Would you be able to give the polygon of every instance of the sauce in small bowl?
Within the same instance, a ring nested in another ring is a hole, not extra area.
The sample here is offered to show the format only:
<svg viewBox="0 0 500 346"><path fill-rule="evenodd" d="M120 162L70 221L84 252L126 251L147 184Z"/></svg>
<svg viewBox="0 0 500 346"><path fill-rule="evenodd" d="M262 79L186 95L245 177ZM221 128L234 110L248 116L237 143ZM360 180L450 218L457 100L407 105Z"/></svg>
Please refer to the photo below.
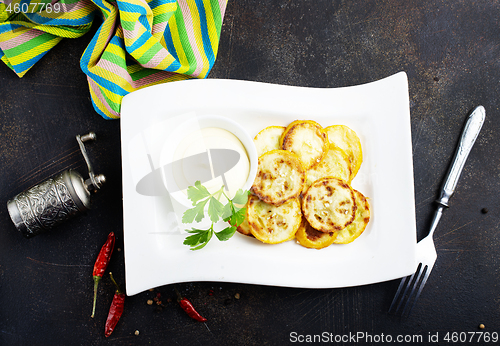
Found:
<svg viewBox="0 0 500 346"><path fill-rule="evenodd" d="M191 208L193 203L187 198L187 186L193 186L197 180L212 193L216 192L224 185L224 193L231 199L238 189L250 190L256 175L258 162L257 152L252 138L244 128L236 122L226 117L214 115L204 115L191 118L183 122L173 131L173 135L167 140L161 154L161 160L164 167L163 176L164 183L171 196L184 207Z"/></svg>

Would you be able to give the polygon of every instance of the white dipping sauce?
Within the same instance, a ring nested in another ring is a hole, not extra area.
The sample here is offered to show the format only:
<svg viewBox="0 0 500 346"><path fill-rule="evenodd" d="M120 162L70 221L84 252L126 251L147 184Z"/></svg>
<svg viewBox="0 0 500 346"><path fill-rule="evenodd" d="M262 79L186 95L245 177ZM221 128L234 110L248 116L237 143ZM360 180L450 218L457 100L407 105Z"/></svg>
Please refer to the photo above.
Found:
<svg viewBox="0 0 500 346"><path fill-rule="evenodd" d="M241 141L233 134L225 129L210 127L195 131L186 136L179 144L176 149L174 155L174 161L187 158L193 155L207 152L207 149L230 149L239 152L240 158L236 165L223 174L228 185L225 192L230 198L234 197L237 190L243 187L248 178L250 167L248 155ZM221 175L214 178L213 169L211 166L212 172L212 180L201 183L212 193L218 191L224 184ZM194 182L187 182L185 171L181 169L174 173L174 178L178 186L187 186L194 185ZM182 191L187 195L187 189Z"/></svg>

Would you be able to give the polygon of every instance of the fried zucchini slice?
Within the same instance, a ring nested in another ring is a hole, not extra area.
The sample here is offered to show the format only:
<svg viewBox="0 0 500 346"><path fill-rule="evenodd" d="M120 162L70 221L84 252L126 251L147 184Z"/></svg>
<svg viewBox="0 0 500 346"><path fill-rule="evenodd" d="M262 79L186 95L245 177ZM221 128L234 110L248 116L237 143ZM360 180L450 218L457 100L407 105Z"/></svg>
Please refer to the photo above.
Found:
<svg viewBox="0 0 500 346"><path fill-rule="evenodd" d="M335 177L346 181L350 184L351 170L351 164L349 158L345 152L337 146L330 144L326 154L319 164L306 172L306 180L303 187L303 193L305 193L309 187L316 181L322 178L329 177Z"/></svg>
<svg viewBox="0 0 500 346"><path fill-rule="evenodd" d="M328 139L326 134L321 126L315 122L310 120L308 121L294 121L286 128L280 140L282 145L282 149L290 151L296 154L302 162L305 169L307 170L319 163L325 154L328 148Z"/></svg>
<svg viewBox="0 0 500 346"><path fill-rule="evenodd" d="M346 152L348 156L351 163L351 175L350 182L354 178L359 170L363 160L362 149L361 145L360 140L355 131L344 125L335 125L325 128L324 130L327 134L329 142L336 145Z"/></svg>
<svg viewBox="0 0 500 346"><path fill-rule="evenodd" d="M281 149L280 140L282 135L286 128L282 126L269 126L264 129L257 134L254 139L254 143L256 147L258 157L267 152L274 150Z"/></svg>
<svg viewBox="0 0 500 346"><path fill-rule="evenodd" d="M275 244L284 242L294 238L297 231L300 226L302 217L300 204L297 198L290 199L285 203L280 206L275 206L264 202L255 196L250 196L247 212L247 217L251 232L255 238L265 243Z"/></svg>
<svg viewBox="0 0 500 346"><path fill-rule="evenodd" d="M313 228L319 231L328 233L338 231L346 227L354 221L356 208L354 192L347 182L334 177L327 177L319 180L312 184L304 195L302 207L303 213L307 220Z"/></svg>
<svg viewBox="0 0 500 346"><path fill-rule="evenodd" d="M295 125L303 123L311 123L315 125L322 126L311 120L295 120L286 127L285 130L280 139L280 146L282 149L283 143L283 141L284 137L290 129L292 129Z"/></svg>
<svg viewBox="0 0 500 346"><path fill-rule="evenodd" d="M264 202L278 206L284 203L288 200L297 197L302 191L303 184L305 180L305 173L300 160L295 154L285 150L274 150L264 154L259 157L257 174L251 189L253 193L259 197Z"/></svg>
<svg viewBox="0 0 500 346"><path fill-rule="evenodd" d="M245 220L237 227L237 231L242 234L244 235L253 237L253 236L251 232L250 227L248 223L248 219L246 217Z"/></svg>
<svg viewBox="0 0 500 346"><path fill-rule="evenodd" d="M327 247L332 244L337 236L338 232L328 232L330 233L321 232L311 227L308 221L303 217L301 225L298 230L296 234L296 238L300 245L308 248L321 249Z"/></svg>
<svg viewBox="0 0 500 346"><path fill-rule="evenodd" d="M332 243L341 244L346 244L350 243L359 237L365 230L367 225L370 220L370 206L365 196L358 191L354 190L357 209L356 208L355 218L353 222L348 226L342 230L337 232L337 236Z"/></svg>

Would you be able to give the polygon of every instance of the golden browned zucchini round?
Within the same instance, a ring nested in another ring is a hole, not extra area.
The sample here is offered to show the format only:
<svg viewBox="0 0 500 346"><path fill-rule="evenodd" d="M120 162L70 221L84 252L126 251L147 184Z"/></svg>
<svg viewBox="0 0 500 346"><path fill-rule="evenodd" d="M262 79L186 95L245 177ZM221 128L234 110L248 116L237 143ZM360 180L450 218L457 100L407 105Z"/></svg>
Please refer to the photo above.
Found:
<svg viewBox="0 0 500 346"><path fill-rule="evenodd" d="M283 140L286 135L290 129L294 127L295 125L303 123L311 122L320 126L320 127L322 126L313 121L309 120L296 120L292 122L285 128L284 132L280 138L280 142L279 143L281 149L283 146Z"/></svg>
<svg viewBox="0 0 500 346"><path fill-rule="evenodd" d="M356 132L347 126L343 125L334 125L326 128L323 130L327 133L329 142L339 147L345 151L348 156L351 163L352 171L350 181L355 177L360 167L363 160L362 149L359 137L357 136Z"/></svg>
<svg viewBox="0 0 500 346"><path fill-rule="evenodd" d="M328 232L330 233L321 232L311 227L308 221L303 217L301 225L298 230L295 236L300 245L308 248L321 249L327 247L332 244L336 237L338 232Z"/></svg>
<svg viewBox="0 0 500 346"><path fill-rule="evenodd" d="M326 153L328 146L328 139L326 134L321 126L315 122L310 120L306 121L294 121L286 128L280 140L282 145L282 149L290 151L296 154L302 162L304 167L306 170L318 164Z"/></svg>
<svg viewBox="0 0 500 346"><path fill-rule="evenodd" d="M341 179L350 183L351 171L351 166L350 161L346 153L338 147L332 144L330 144L326 154L319 164L306 172L306 180L303 187L303 192L305 193L311 184L322 178L329 177L333 177Z"/></svg>
<svg viewBox="0 0 500 346"><path fill-rule="evenodd" d="M248 236L253 237L252 233L251 232L250 227L248 223L248 219L246 217L245 220L237 227L237 231L242 234Z"/></svg>
<svg viewBox="0 0 500 346"><path fill-rule="evenodd" d="M333 242L337 244L345 244L350 243L359 237L365 230L367 225L370 220L370 206L365 196L358 191L354 190L357 209L356 208L355 218L353 222L345 228L337 232L337 236Z"/></svg>
<svg viewBox="0 0 500 346"><path fill-rule="evenodd" d="M356 206L354 192L347 182L336 178L328 177L319 180L312 184L304 195L302 206L303 213L307 220L313 228L322 232L333 232L338 231L346 227L353 222L355 216Z"/></svg>
<svg viewBox="0 0 500 346"><path fill-rule="evenodd" d="M288 200L296 197L302 192L302 188L305 178L305 172L299 159L295 154L285 150L274 150L264 154L259 157L257 174L251 189L254 194L267 203L279 206Z"/></svg>
<svg viewBox="0 0 500 346"><path fill-rule="evenodd" d="M247 217L251 232L255 238L265 243L274 244L281 243L293 239L301 223L302 216L299 202L297 198L291 199L280 206L276 206L263 202L255 196L251 196L248 203Z"/></svg>
<svg viewBox="0 0 500 346"><path fill-rule="evenodd" d="M282 135L286 128L282 126L269 126L264 129L257 134L254 139L254 143L256 147L258 157L267 152L278 149L281 149L280 140Z"/></svg>

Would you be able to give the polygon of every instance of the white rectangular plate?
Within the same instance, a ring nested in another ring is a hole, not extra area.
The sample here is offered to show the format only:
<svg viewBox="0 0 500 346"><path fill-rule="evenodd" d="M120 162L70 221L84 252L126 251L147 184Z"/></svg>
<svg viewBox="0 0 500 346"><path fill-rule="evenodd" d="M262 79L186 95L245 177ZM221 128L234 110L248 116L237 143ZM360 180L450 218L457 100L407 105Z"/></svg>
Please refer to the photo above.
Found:
<svg viewBox="0 0 500 346"><path fill-rule="evenodd" d="M294 287L319 288L347 287L391 280L411 274L416 268L415 254L416 238L413 173L408 86L406 74L402 72L381 80L358 86L339 88L311 88L287 86L244 81L211 79L182 81L154 86L134 92L124 97L121 112L125 262L127 295L132 295L154 287L178 282L201 281L221 281ZM154 168L158 167L161 148L172 130L170 120L187 113L199 115L214 114L229 117L238 122L253 136L267 126L276 125L285 126L295 119L312 119L325 126L337 124L347 125L357 132L362 144L364 161L351 185L368 197L371 207L371 220L365 232L353 243L345 245L334 245L321 250L307 249L292 241L276 245L268 245L251 238L237 234L227 242L220 242L215 238L202 250L192 251L182 243L186 235L177 228L176 216L169 197L149 197L138 194L135 189L137 182Z"/></svg>

